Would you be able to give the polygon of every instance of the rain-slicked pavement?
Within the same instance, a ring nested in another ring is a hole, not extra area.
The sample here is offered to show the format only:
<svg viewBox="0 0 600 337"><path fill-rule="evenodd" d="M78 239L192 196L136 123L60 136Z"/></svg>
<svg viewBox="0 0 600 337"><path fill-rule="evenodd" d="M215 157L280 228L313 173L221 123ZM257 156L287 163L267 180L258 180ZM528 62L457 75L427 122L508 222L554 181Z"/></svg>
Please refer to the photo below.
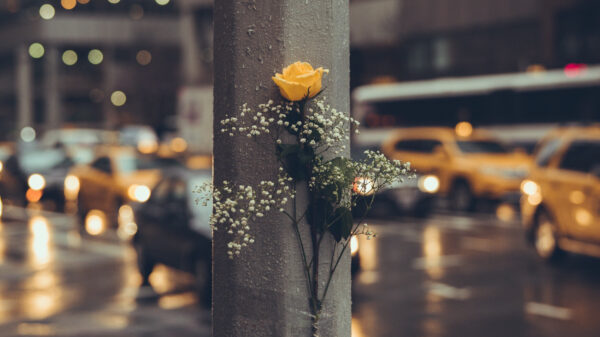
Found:
<svg viewBox="0 0 600 337"><path fill-rule="evenodd" d="M138 288L141 280L136 268L135 253L127 243L122 241L112 232L98 238L80 235L75 218L58 214L29 212L15 208L6 208L0 227L0 336L197 336L209 336L209 312L198 305L193 290L193 282L188 275L158 266L150 278L156 292Z"/></svg>
<svg viewBox="0 0 600 337"><path fill-rule="evenodd" d="M516 222L502 222L489 215L462 215L438 214L426 220L411 219L377 220L370 224L378 234L377 238L369 241L361 239L360 249L362 269L354 279L352 337L381 337L494 336L528 337L599 336L600 322L596 317L600 304L600 260L569 255L559 266L550 266L540 261L525 243L522 230ZM150 278L156 293L140 290L134 250L113 231L97 237L80 235L75 218L59 214L29 212L15 208L6 208L0 227L0 336L209 336L210 312L198 305L193 292L193 280L186 274L158 266Z"/></svg>
<svg viewBox="0 0 600 337"><path fill-rule="evenodd" d="M550 266L539 260L525 242L523 232L517 222L502 222L491 216L483 215L471 216L437 215L428 220L380 221L372 224L379 236L371 241L362 240L360 246L362 269L354 284L353 337L442 336L481 336L492 337L496 336L529 337L600 336L600 321L596 315L600 310L600 260L570 255L557 266Z"/></svg>

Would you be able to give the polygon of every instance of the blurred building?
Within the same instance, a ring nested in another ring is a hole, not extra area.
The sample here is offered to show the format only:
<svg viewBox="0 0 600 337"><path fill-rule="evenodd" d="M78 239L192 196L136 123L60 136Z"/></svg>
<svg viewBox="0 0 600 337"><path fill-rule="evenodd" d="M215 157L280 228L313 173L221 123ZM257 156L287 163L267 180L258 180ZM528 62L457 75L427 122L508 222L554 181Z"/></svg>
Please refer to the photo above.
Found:
<svg viewBox="0 0 600 337"><path fill-rule="evenodd" d="M600 64L600 2L593 0L351 0L351 65L353 86L381 81L410 80L446 76L457 76L524 71L528 69L560 68L570 63Z"/></svg>
<svg viewBox="0 0 600 337"><path fill-rule="evenodd" d="M22 127L30 125L41 130L72 124L102 127L113 127L127 123L141 123L153 125L159 132L173 124L178 90L182 87L206 84L212 82L212 0L0 0L0 108L0 138L11 139Z"/></svg>

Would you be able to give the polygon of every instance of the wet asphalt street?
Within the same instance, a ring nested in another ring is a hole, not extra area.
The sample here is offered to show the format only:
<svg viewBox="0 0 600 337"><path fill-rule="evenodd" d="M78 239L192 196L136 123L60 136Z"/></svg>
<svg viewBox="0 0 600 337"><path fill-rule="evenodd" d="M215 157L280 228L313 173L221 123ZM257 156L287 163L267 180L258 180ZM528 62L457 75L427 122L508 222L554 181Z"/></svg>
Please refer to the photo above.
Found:
<svg viewBox="0 0 600 337"><path fill-rule="evenodd" d="M525 242L522 231L517 222L502 222L489 215L469 216L437 215L427 220L382 221L372 222L379 236L374 240L361 240L361 261L363 269L354 283L353 337L380 337L415 336L426 337L449 336L463 337L467 336L554 337L576 336L585 337L600 336L600 261L579 256L568 256L559 266L550 266L539 260Z"/></svg>
<svg viewBox="0 0 600 337"><path fill-rule="evenodd" d="M589 258L570 256L558 266L549 266L540 261L524 242L522 231L516 221L503 222L490 215L447 215L439 214L427 219L372 220L371 224L378 234L375 240L360 240L361 269L354 280L352 337L431 337L438 336L475 337L600 336L600 261ZM76 218L58 214L30 212L15 208L5 208L0 228L0 336L209 336L210 313L198 304L193 292L193 282L188 275L158 265L151 277L155 292L138 288L141 281L135 265L135 252L112 231L95 238L79 234Z"/></svg>
<svg viewBox="0 0 600 337"><path fill-rule="evenodd" d="M210 312L198 306L193 287L193 281L188 275L158 266L150 278L155 291L140 289L141 279L136 269L135 252L126 242L119 239L114 232L108 232L100 237L80 236L75 218L58 214L32 212L28 214L22 209L5 207L0 229L0 336L159 336L209 336Z"/></svg>

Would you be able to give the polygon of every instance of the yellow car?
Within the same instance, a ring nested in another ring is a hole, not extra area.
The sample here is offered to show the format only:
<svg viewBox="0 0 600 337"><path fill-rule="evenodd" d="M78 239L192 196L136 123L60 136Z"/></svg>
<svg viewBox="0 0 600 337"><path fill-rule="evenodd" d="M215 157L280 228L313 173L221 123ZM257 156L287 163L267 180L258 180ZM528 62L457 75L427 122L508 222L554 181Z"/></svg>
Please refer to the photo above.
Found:
<svg viewBox="0 0 600 337"><path fill-rule="evenodd" d="M536 151L535 162L528 178L522 182L521 215L529 241L533 244L539 256L548 260L555 260L563 251L567 251L600 257L600 126L574 127L557 129L542 140Z"/></svg>
<svg viewBox="0 0 600 337"><path fill-rule="evenodd" d="M438 181L437 195L449 198L450 207L455 210L464 211L472 209L476 200L480 198L493 199L514 199L518 202L520 183L527 174L532 159L524 153L510 150L502 143L489 133L482 130L473 130L469 123L467 130L438 127L427 127L398 129L382 146L382 152L392 159L397 159L410 162L412 168L420 174L435 177Z"/></svg>
<svg viewBox="0 0 600 337"><path fill-rule="evenodd" d="M152 187L157 183L161 176L156 164L148 158L141 157L133 148L121 147L108 147L98 151L97 157L89 164L74 167L65 178L65 196L71 201L76 200L79 214L84 218L92 210L101 211L110 223L116 223L119 209L122 205L131 201L142 203L147 201L150 197Z"/></svg>

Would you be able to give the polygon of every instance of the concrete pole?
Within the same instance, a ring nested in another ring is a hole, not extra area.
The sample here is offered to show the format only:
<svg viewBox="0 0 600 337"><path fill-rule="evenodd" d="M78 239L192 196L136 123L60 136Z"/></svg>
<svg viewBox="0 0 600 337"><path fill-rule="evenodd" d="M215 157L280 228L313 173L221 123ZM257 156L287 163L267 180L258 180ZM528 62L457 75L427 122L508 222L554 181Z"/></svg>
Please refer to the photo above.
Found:
<svg viewBox="0 0 600 337"><path fill-rule="evenodd" d="M281 72L282 67L299 60L330 69L323 83L329 103L342 111L349 111L349 41L348 0L298 0L256 1L220 0L215 2L214 22L215 30L215 89L214 130L220 130L219 120L237 112L242 104L254 107L271 99L281 101L279 94L271 79L275 72ZM288 219L279 213L273 211L264 221L252 224L251 230L257 241L234 260L228 260L226 244L229 239L223 231L215 232L213 243L213 337L311 336L311 325L308 295L302 265L299 245ZM254 184L261 180L276 181L278 165L273 143L262 144L274 150L267 150L244 136L231 136L214 132L214 181L217 188L224 179L239 184ZM320 327L320 335L324 337L349 337L351 317L349 254L341 262L325 302ZM332 246L331 240L322 245L322 253L319 275L325 275ZM310 254L309 228L303 228L304 241ZM306 199L298 196L298 210L306 208Z"/></svg>
<svg viewBox="0 0 600 337"><path fill-rule="evenodd" d="M27 46L23 44L17 47L16 54L16 76L17 108L17 132L26 126L32 126L33 122L33 99L32 76L32 64L30 56L28 54Z"/></svg>
<svg viewBox="0 0 600 337"><path fill-rule="evenodd" d="M59 83L59 54L58 50L54 45L47 48L44 58L44 88L45 122L46 129L51 129L60 127L62 123L62 112Z"/></svg>

